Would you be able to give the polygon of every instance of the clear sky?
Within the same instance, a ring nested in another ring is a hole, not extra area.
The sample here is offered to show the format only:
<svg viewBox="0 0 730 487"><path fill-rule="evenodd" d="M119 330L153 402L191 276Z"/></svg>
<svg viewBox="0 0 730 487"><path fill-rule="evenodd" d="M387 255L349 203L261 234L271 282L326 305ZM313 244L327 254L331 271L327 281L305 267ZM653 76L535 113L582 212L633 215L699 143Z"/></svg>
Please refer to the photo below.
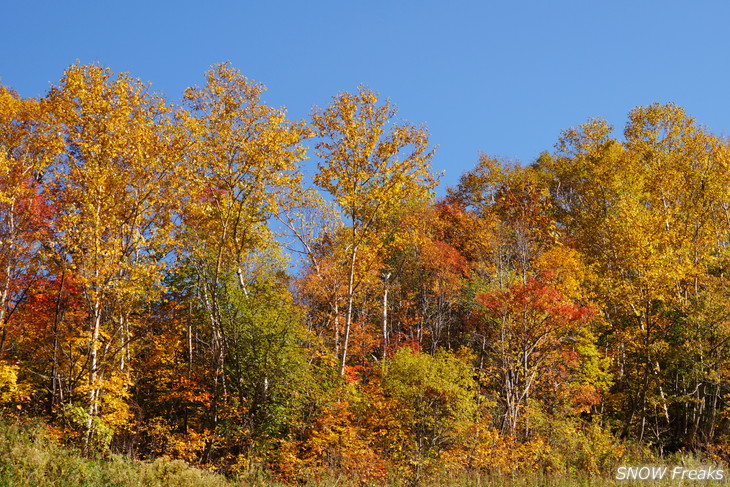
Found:
<svg viewBox="0 0 730 487"><path fill-rule="evenodd" d="M274 106L287 106L291 118L305 118L313 105L325 107L333 95L365 84L398 106L400 119L428 125L432 142L439 145L433 165L435 171L447 171L441 186L456 184L461 173L473 167L480 151L529 164L544 150L552 150L561 130L584 122L588 117L603 117L621 130L631 107L658 102L675 101L719 136L730 132L730 1L568 1L556 0L522 1L274 0L236 1L64 1L2 0L0 82L27 96L42 96L70 64L94 62L152 83L152 88L176 102L187 85L203 84L203 74L213 64L230 60L247 77L267 85L266 101Z"/></svg>

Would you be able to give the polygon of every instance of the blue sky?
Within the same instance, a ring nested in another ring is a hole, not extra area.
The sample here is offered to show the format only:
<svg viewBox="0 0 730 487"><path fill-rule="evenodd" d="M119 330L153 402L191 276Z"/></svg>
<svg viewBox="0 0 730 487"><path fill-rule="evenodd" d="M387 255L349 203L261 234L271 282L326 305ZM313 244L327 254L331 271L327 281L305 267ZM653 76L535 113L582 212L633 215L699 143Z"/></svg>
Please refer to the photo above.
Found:
<svg viewBox="0 0 730 487"><path fill-rule="evenodd" d="M730 69L730 2L720 1L522 1L292 1L261 0L255 1L161 2L152 0L43 2L4 0L1 35L0 81L26 96L39 96L60 79L64 69L75 61L94 62L152 83L153 89L176 101L185 87L202 83L205 71L214 63L229 61L251 79L267 85L266 101L275 106L287 106L291 118L306 118L314 105L325 107L333 95L364 84L398 105L400 118L429 126L432 143L439 145L433 164L434 170L447 172L441 186L454 185L461 174L475 165L479 151L528 163L545 150L551 150L561 130L584 122L588 117L603 117L621 130L631 107L672 100L720 136L730 132L730 98L727 94Z"/></svg>

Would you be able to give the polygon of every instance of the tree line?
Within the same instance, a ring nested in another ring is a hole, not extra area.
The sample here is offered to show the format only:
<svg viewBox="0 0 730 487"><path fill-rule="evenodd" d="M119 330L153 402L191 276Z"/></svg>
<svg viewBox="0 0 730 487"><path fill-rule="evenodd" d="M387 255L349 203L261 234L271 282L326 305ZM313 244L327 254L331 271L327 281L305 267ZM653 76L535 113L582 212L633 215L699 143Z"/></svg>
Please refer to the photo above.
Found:
<svg viewBox="0 0 730 487"><path fill-rule="evenodd" d="M600 473L624 460L638 444L662 453L693 449L723 460L727 457L730 316L728 233L730 229L730 145L672 104L656 104L631 110L621 141L600 118L564 131L554 147L526 166L484 155L442 199L433 195L439 179L429 170L434 151L425 127L399 121L395 107L366 87L334 96L328 108L314 110L308 121L293 121L261 99L263 88L226 63L210 68L203 85L186 89L180 106L169 102L140 80L99 66L76 64L42 98L23 98L8 87L0 87L0 404L7 415L42 419L59 437L90 455L120 452L135 458L172 457L233 475L257 471L288 482L308 482L337 476L367 483L401 478L416 482L447 472L510 473L525 471ZM318 165L310 182L301 165L312 152Z"/></svg>

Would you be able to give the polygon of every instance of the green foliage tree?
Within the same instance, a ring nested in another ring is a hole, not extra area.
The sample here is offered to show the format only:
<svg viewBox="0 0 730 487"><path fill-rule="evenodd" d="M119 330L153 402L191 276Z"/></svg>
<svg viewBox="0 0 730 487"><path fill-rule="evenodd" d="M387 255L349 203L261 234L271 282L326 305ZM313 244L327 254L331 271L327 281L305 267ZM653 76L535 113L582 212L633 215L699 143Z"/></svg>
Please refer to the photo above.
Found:
<svg viewBox="0 0 730 487"><path fill-rule="evenodd" d="M400 461L409 463L417 483L428 464L438 461L438 455L463 439L463 435L475 417L477 406L477 385L473 378L469 354L459 355L440 350L434 355L413 351L407 348L402 348L382 364L382 388L385 396L390 398L398 426L404 430L405 438L395 435L396 441L407 443L391 445Z"/></svg>

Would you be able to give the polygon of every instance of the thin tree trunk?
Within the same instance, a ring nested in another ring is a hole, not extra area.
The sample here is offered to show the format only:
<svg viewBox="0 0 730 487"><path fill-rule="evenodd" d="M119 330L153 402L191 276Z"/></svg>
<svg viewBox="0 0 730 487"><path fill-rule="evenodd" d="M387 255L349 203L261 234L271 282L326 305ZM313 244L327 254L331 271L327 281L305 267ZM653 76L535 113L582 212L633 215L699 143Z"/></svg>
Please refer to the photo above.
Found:
<svg viewBox="0 0 730 487"><path fill-rule="evenodd" d="M58 357L60 344L59 345L58 327L61 320L61 304L64 284L65 282L65 268L62 272L61 279L57 296L53 327L53 335L54 339L53 348L53 358L51 378L51 397L49 403L49 415L53 415L54 407L56 403L56 398L59 398L58 402L62 403L63 399L59 373Z"/></svg>
<svg viewBox="0 0 730 487"><path fill-rule="evenodd" d="M89 403L87 411L88 415L84 445L84 453L87 454L90 452L91 441L93 437L93 420L98 412L98 389L97 385L98 347L101 319L101 306L97 298L93 308L92 336L90 346L89 395Z"/></svg>
<svg viewBox="0 0 730 487"><path fill-rule="evenodd" d="M339 301L336 295L334 301L334 324L335 338L334 336L335 344L335 356L339 356L340 350L340 335L339 312Z"/></svg>
<svg viewBox="0 0 730 487"><path fill-rule="evenodd" d="M340 368L340 376L344 376L346 362L348 350L350 333L352 321L354 294L354 280L357 246L355 245L352 251L350 265L348 284L348 305L346 317L345 331Z"/></svg>
<svg viewBox="0 0 730 487"><path fill-rule="evenodd" d="M0 335L0 358L1 360L4 353L6 335L6 318L8 303L12 266L12 259L11 255L7 255L7 264L5 268L5 273L3 281L2 290L0 297L0 327L3 331ZM12 239L15 235L14 213L15 203L13 202L8 212L8 233Z"/></svg>
<svg viewBox="0 0 730 487"><path fill-rule="evenodd" d="M384 289L383 298L382 321L382 331L383 343L382 358L385 359L387 354L388 344L388 301L389 283L390 273L386 273L388 274L384 274Z"/></svg>

